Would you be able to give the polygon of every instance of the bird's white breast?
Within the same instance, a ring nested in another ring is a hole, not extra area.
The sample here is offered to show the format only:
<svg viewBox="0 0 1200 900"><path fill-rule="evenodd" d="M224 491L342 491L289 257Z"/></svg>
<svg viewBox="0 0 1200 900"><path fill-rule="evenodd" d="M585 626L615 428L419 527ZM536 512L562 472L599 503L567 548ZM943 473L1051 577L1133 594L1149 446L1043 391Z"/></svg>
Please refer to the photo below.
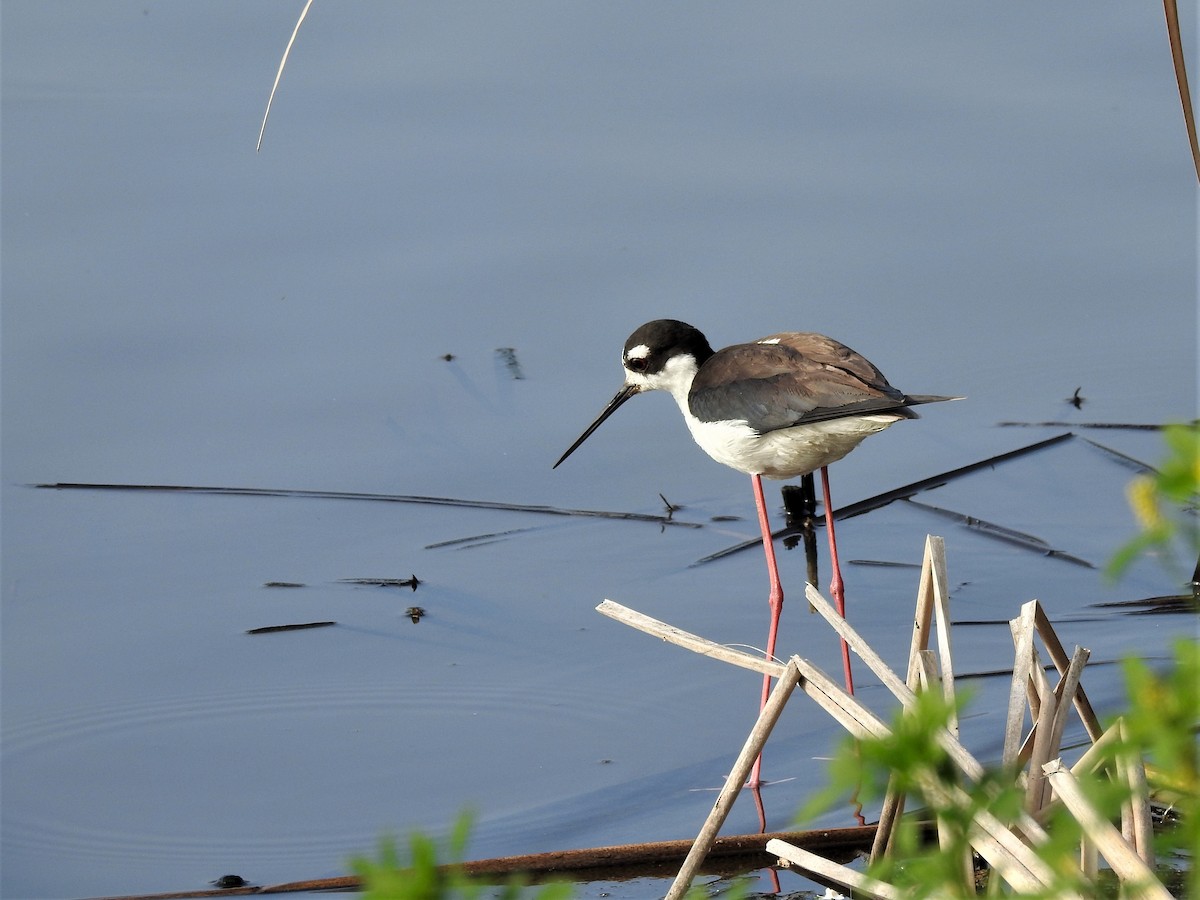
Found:
<svg viewBox="0 0 1200 900"><path fill-rule="evenodd" d="M867 437L886 428L902 417L883 415L840 418L758 434L743 421L702 422L685 411L685 418L695 441L713 459L739 471L779 479L793 478L813 471L841 459Z"/></svg>

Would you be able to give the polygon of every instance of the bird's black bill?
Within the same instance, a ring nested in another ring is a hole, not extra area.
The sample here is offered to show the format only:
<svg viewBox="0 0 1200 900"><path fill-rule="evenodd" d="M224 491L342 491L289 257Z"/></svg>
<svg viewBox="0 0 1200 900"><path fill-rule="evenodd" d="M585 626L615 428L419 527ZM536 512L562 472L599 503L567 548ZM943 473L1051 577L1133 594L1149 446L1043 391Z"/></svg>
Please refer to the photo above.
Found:
<svg viewBox="0 0 1200 900"><path fill-rule="evenodd" d="M556 468L580 446L598 427L628 399L638 392L638 387L631 385L625 385L612 399L599 415L561 456L552 468Z"/></svg>

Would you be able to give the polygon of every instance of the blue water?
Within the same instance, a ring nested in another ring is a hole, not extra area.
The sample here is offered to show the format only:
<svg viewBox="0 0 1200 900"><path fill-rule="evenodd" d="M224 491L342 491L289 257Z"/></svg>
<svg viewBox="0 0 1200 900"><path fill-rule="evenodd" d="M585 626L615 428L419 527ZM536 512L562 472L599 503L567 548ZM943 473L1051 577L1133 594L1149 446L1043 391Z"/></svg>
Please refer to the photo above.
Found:
<svg viewBox="0 0 1200 900"><path fill-rule="evenodd" d="M671 401L659 395L629 403L556 472L549 467L618 387L620 344L642 321L667 315L692 321L718 346L781 330L821 330L855 347L907 392L966 394L872 439L833 469L834 503L849 503L1070 429L998 427L1002 420L1159 423L1196 416L1195 184L1160 13L1149 7L1071 3L1042 7L563 4L316 5L298 37L259 155L253 145L274 71L301 4L7 3L3 5L2 239L2 896L59 897L192 889L230 871L263 884L337 874L385 833L443 832L464 807L476 810L472 857L694 836L756 714L757 677L652 641L592 611L606 596L719 642L763 645L766 583L757 549L693 568L695 560L756 535L749 484L695 449ZM1092 647L1094 661L1165 654L1173 635L1195 633L1195 616L1130 617L1091 604L1177 592L1179 574L1147 559L1114 585L1092 570L989 539L913 504L897 503L841 525L845 559L918 563L927 532L946 536L956 619L1004 622L1038 596L1068 643ZM1151 463L1163 452L1154 433L1075 430L1080 437L917 498L1033 535L1098 566L1135 530L1122 493L1132 473L1083 437ZM325 499L34 489L41 482L203 485L405 494L658 514L665 496L695 528L471 508ZM814 706L797 697L768 746L769 824L782 828L821 781L841 731ZM903 664L917 576L915 569L847 565L850 616L885 658ZM838 672L837 643L802 606L803 559L781 556L790 598L779 646ZM965 674L1012 665L1006 624L960 627L955 652ZM964 738L982 756L998 753L1006 684L982 679ZM1098 708L1122 702L1116 666L1094 666L1083 680ZM419 590L358 586L342 579L415 575ZM253 627L328 619L335 627L250 636ZM725 833L758 830L752 805L738 804ZM881 691L863 677L863 697L888 712ZM846 809L823 823L854 824Z"/></svg>

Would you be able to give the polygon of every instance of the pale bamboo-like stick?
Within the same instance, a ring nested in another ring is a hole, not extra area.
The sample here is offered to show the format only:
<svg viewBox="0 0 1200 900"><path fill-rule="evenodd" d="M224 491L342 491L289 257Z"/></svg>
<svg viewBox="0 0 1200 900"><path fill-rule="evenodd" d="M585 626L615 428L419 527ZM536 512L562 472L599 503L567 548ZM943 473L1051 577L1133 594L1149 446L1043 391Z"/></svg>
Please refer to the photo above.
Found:
<svg viewBox="0 0 1200 900"><path fill-rule="evenodd" d="M915 703L915 696L912 691L842 616L834 608L812 584L806 584L805 594L810 603L834 630L850 647L893 694L907 707Z"/></svg>
<svg viewBox="0 0 1200 900"><path fill-rule="evenodd" d="M1085 834L1081 837L1080 848L1080 868L1084 876L1094 883L1099 873L1098 854L1095 843Z"/></svg>
<svg viewBox="0 0 1200 900"><path fill-rule="evenodd" d="M947 726L950 733L957 739L959 735L959 726L957 717L956 696L950 627L949 597L944 544L941 538L933 538L936 543L932 545L934 577L933 583L935 619L943 694L951 711L951 717Z"/></svg>
<svg viewBox="0 0 1200 900"><path fill-rule="evenodd" d="M686 648L694 652L774 677L779 677L785 669L785 664L724 646L679 629L617 603L606 599L595 608L600 613L663 640Z"/></svg>
<svg viewBox="0 0 1200 900"><path fill-rule="evenodd" d="M1087 800L1071 772L1058 759L1045 764L1044 770L1057 796L1069 810L1124 885L1127 896L1152 900L1171 900L1171 896L1147 865L1121 836L1118 830Z"/></svg>
<svg viewBox="0 0 1200 900"><path fill-rule="evenodd" d="M598 612L666 641L704 655L775 677L781 676L786 668L784 664L723 646L669 625L611 600L605 600L595 608ZM803 666L802 671L816 674L820 687L806 679L802 689L855 736L876 736L887 733L886 726L868 710L840 689L818 668L802 660L796 661Z"/></svg>
<svg viewBox="0 0 1200 900"><path fill-rule="evenodd" d="M922 650L919 656L919 668L918 672L921 690L928 690L940 685L941 681L936 654L930 650Z"/></svg>
<svg viewBox="0 0 1200 900"><path fill-rule="evenodd" d="M944 544L941 539L927 534L917 594L905 685L915 690L920 683L923 654L927 653L933 608L933 541ZM889 780L882 805L869 860L873 864L889 851L896 823L903 814L906 797L895 788L896 778L892 775Z"/></svg>
<svg viewBox="0 0 1200 900"><path fill-rule="evenodd" d="M1055 872L1019 836L987 810L980 810L975 813L968 831L968 839L973 847L991 866L995 872L1019 892L1037 893L1052 882ZM947 788L936 773L930 772L922 779L922 788L933 804L941 807L962 806L970 802L964 791L958 787ZM1076 895L1060 895L1059 900L1065 900ZM1042 843L1046 839L1043 831L1037 843Z"/></svg>
<svg viewBox="0 0 1200 900"><path fill-rule="evenodd" d="M1122 778L1129 786L1131 795L1130 810L1131 828L1134 847L1147 866L1153 868L1156 860L1153 844L1153 826L1149 805L1149 796L1144 763L1140 753L1133 753L1126 755L1122 755L1118 760ZM1123 721L1120 725L1122 739L1127 738Z"/></svg>
<svg viewBox="0 0 1200 900"><path fill-rule="evenodd" d="M1049 789L1042 768L1050 759L1059 757L1061 741L1065 726L1069 705L1068 700L1075 692L1080 682L1083 668L1091 652L1085 648L1076 647L1070 663L1052 692L1048 690L1048 682L1045 678L1035 651L1034 668L1038 691L1044 694L1031 735L1033 740L1026 784L1026 809L1031 813L1038 813L1049 801Z"/></svg>
<svg viewBox="0 0 1200 900"><path fill-rule="evenodd" d="M1048 692L1042 701L1034 727L1034 739L1030 756L1028 774L1025 787L1026 793L1025 808L1028 813L1036 815L1041 809L1045 776L1041 766L1050 760L1051 756L1057 756L1052 746L1053 722L1058 706L1053 692Z"/></svg>
<svg viewBox="0 0 1200 900"><path fill-rule="evenodd" d="M766 844L766 850L792 864L851 890L855 897L874 898L881 900L900 900L904 895L900 890L893 886L870 877L857 870L833 862L812 852L788 843L780 839L773 839Z"/></svg>
<svg viewBox="0 0 1200 900"><path fill-rule="evenodd" d="M1076 775L1093 773L1102 767L1107 761L1105 757L1112 745L1120 740L1120 729L1123 722L1123 718L1118 718L1100 737L1094 740L1092 745L1071 768L1072 774Z"/></svg>
<svg viewBox="0 0 1200 900"><path fill-rule="evenodd" d="M906 679L906 683L911 687L916 687L914 677L917 671L919 652L928 649L932 622L934 593L933 586L934 575L933 562L933 541L941 542L941 538L927 535L916 603Z"/></svg>
<svg viewBox="0 0 1200 900"><path fill-rule="evenodd" d="M1069 659L1053 627L1040 603L1035 601L1034 613L1037 630L1055 666L1060 674L1065 673L1069 665ZM1072 699L1091 741L1097 741L1103 732L1103 729L1081 685L1074 693Z"/></svg>
<svg viewBox="0 0 1200 900"><path fill-rule="evenodd" d="M1019 890L1034 891L1048 884L1053 874L1021 838L990 813L983 811L977 814L969 835L972 845L1007 881ZM844 692L835 681L809 661L796 657L795 661L804 679L803 689L855 736L864 737L887 735L887 726L854 698ZM920 783L933 804L962 806L970 801L962 788L947 788L934 773L928 772ZM974 780L978 780L983 771L982 766L953 738L943 728L938 740L959 767ZM1032 843L1043 843L1048 837L1037 823L1026 815L1019 824Z"/></svg>
<svg viewBox="0 0 1200 900"><path fill-rule="evenodd" d="M1015 645L1013 678L1011 682L1002 756L1002 763L1007 766L1016 764L1020 748L1027 699L1027 687L1033 655L1034 613L1035 600L1021 606L1021 615L1010 623L1013 632Z"/></svg>
<svg viewBox="0 0 1200 900"><path fill-rule="evenodd" d="M833 627L907 709L916 703L916 695L907 685L900 681L898 677L853 628L833 608L831 604L811 584L806 586L806 598ZM979 780L983 774L983 767L956 739L943 729L938 736L939 743L950 755L952 759L971 780ZM853 699L839 690L839 703Z"/></svg>
<svg viewBox="0 0 1200 900"><path fill-rule="evenodd" d="M921 650L919 656L919 675L922 691L937 689L940 685L937 658L933 651ZM973 864L969 848L964 848L960 863L960 881L958 887L964 896L974 891L974 873ZM939 846L948 853L953 844L953 836L945 816L939 813L936 818ZM957 739L957 729L951 734ZM889 852L891 843L889 838Z"/></svg>
<svg viewBox="0 0 1200 900"><path fill-rule="evenodd" d="M886 724L856 698L846 693L829 675L809 661L799 657L793 657L804 679L803 690L856 738L877 738L887 736L890 732Z"/></svg>
<svg viewBox="0 0 1200 900"><path fill-rule="evenodd" d="M686 893L696 872L702 864L727 817L767 739L778 719L788 699L800 680L795 657L784 669L764 706L711 811L666 896L666 900L678 900Z"/></svg>
<svg viewBox="0 0 1200 900"><path fill-rule="evenodd" d="M1046 883L1049 870L1019 837L987 812L978 815L971 832L972 844L1010 884L1020 890L1034 890ZM794 656L791 661L800 670L802 689L856 737L882 736L888 733L886 725L854 698L847 694L827 675L809 661ZM755 671L779 675L784 667L738 651L733 651L635 612L611 601L606 601L596 608L601 612L668 641L695 649L705 655L721 658ZM976 781L982 776L983 768L974 757L943 729L938 740L963 772ZM934 802L964 803L968 800L960 788L949 793L930 772L923 786ZM1022 817L1020 828L1033 844L1046 841L1045 832L1030 817ZM906 686L901 685L902 692L911 703L912 697ZM848 628L848 636L861 641L857 634ZM828 603L817 593L818 601L828 607Z"/></svg>

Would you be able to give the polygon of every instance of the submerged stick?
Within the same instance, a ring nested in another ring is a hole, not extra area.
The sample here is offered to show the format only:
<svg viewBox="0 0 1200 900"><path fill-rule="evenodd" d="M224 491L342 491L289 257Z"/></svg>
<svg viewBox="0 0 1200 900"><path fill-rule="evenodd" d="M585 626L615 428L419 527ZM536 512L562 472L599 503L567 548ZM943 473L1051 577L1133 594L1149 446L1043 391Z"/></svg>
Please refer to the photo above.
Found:
<svg viewBox="0 0 1200 900"><path fill-rule="evenodd" d="M430 496L292 489L248 488L213 486L124 484L59 482L34 484L33 487L42 489L182 493L310 499L325 499L433 505L565 516L590 517L649 522L698 529L704 526L700 523L682 522L660 515L552 507L548 506Z"/></svg>
<svg viewBox="0 0 1200 900"><path fill-rule="evenodd" d="M1166 426L1159 424L1087 422L1045 421L1036 422L1020 421L1002 421L996 424L1000 427L1058 427L1082 429L1138 430L1143 431L1154 431L1161 430Z"/></svg>
<svg viewBox="0 0 1200 900"><path fill-rule="evenodd" d="M335 621L320 621L314 622L266 626L250 629L244 632L250 635L291 631L333 626L337 624Z"/></svg>
<svg viewBox="0 0 1200 900"><path fill-rule="evenodd" d="M982 535L1026 549L1044 556L1056 558L1090 569L1097 568L1094 564L1081 558L1055 548L1041 538L969 515L918 501L911 498L904 498L906 502L924 511L953 520Z"/></svg>
<svg viewBox="0 0 1200 900"><path fill-rule="evenodd" d="M516 874L528 876L535 881L566 878L575 881L602 880L622 880L635 877L669 877L679 866L694 843L691 838L524 854L447 864L438 867L440 871L455 870L483 882L500 882ZM871 825L797 832L777 832L718 837L714 842L702 871L726 874L770 865L765 848L771 840L784 840L792 845L849 858L869 843L876 828ZM272 895L301 892L363 890L362 881L356 876L336 876L259 886L252 885L229 889L207 889L101 898L105 900L179 900L183 898L213 898L250 895Z"/></svg>
<svg viewBox="0 0 1200 900"><path fill-rule="evenodd" d="M838 521L866 513L885 506L897 500L908 499L921 492L942 486L954 480L983 469L989 469L995 466L1054 446L1076 436L1068 432L950 470L937 475L901 486L840 508L837 512ZM762 544L762 538L758 537L737 544L708 555L692 563L692 568ZM773 538L790 535L794 529L785 528L773 534ZM824 515L813 518L815 523L824 524Z"/></svg>

